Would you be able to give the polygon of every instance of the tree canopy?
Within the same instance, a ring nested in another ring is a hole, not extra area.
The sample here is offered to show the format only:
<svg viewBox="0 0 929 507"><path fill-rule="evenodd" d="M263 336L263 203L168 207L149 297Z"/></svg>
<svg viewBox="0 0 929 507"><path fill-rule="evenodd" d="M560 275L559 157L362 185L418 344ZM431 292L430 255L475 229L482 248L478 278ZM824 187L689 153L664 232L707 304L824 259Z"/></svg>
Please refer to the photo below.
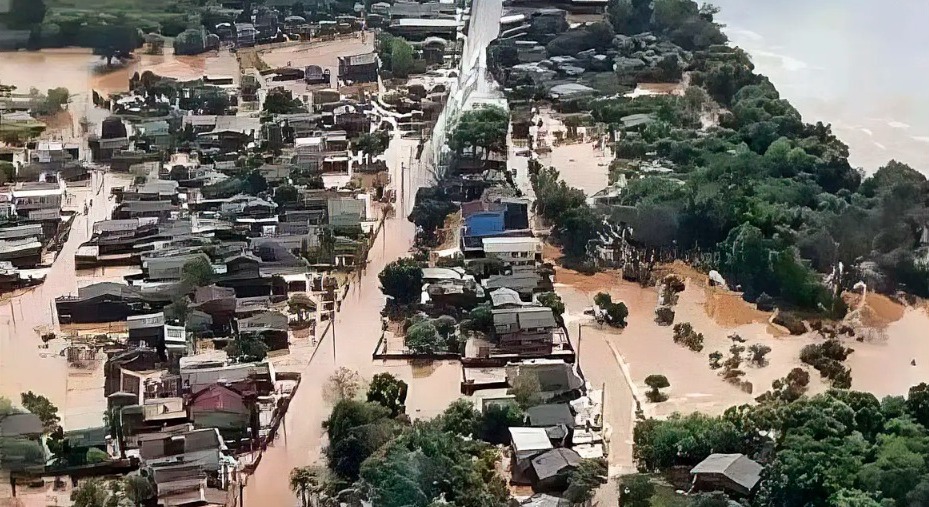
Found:
<svg viewBox="0 0 929 507"><path fill-rule="evenodd" d="M388 264L379 275L379 279L383 293L393 298L397 304L411 304L419 301L423 283L423 274L422 267L413 258L402 258Z"/></svg>
<svg viewBox="0 0 929 507"><path fill-rule="evenodd" d="M674 415L663 421L649 419L637 424L634 433L634 454L639 467L642 471L665 470L674 466L693 466L711 453L743 453L751 457L767 449L768 459L754 505L763 506L798 505L823 506L848 505L918 505L929 491L929 471L925 458L929 448L929 430L918 422L920 386L915 386L908 400L887 397L882 402L870 393L834 389L810 398L800 397L791 401L765 397L759 405L731 407L723 416L713 417L700 414Z"/></svg>
<svg viewBox="0 0 929 507"><path fill-rule="evenodd" d="M482 150L484 157L488 156L492 152L503 152L506 148L506 138L509 125L509 115L506 110L498 106L483 106L463 113L458 120L451 135L448 140L449 147L458 154L467 149Z"/></svg>

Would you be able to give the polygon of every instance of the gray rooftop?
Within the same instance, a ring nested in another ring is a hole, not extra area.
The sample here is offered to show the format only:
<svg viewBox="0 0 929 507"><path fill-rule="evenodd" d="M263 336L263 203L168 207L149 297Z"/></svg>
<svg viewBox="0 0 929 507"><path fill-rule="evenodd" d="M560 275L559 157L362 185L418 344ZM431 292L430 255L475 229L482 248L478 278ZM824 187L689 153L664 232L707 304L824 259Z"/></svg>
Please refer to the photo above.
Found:
<svg viewBox="0 0 929 507"><path fill-rule="evenodd" d="M722 454L716 453L709 456L689 471L693 474L718 474L723 475L734 482L749 490L753 489L760 479L760 475L763 469L761 465L742 454Z"/></svg>
<svg viewBox="0 0 929 507"><path fill-rule="evenodd" d="M556 476L568 469L574 468L580 463L582 459L578 453L572 449L562 448L557 448L544 453L532 459L532 466L538 478L542 480Z"/></svg>

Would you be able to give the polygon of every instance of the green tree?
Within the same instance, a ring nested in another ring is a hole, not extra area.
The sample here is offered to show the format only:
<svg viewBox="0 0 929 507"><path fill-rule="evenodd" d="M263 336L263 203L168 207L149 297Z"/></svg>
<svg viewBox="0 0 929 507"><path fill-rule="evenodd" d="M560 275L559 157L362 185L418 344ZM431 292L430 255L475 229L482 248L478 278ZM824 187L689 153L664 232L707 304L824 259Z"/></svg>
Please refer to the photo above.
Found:
<svg viewBox="0 0 929 507"><path fill-rule="evenodd" d="M750 357L750 361L755 364L759 366L765 366L767 363L766 355L772 350L769 346L761 344L752 344L748 349L751 355Z"/></svg>
<svg viewBox="0 0 929 507"><path fill-rule="evenodd" d="M293 185L285 184L276 188L274 192L274 201L281 207L294 204L298 202L300 195L297 189Z"/></svg>
<svg viewBox="0 0 929 507"><path fill-rule="evenodd" d="M292 114L306 112L304 105L300 100L294 99L291 92L282 88L276 88L269 91L266 96L263 105L263 109L266 113L278 115L281 114Z"/></svg>
<svg viewBox="0 0 929 507"><path fill-rule="evenodd" d="M652 374L646 377L644 383L652 389L647 394L648 399L653 402L661 402L667 400L667 395L660 392L660 389L670 387L670 384L667 378L663 375Z"/></svg>
<svg viewBox="0 0 929 507"><path fill-rule="evenodd" d="M259 334L253 333L247 333L245 334L237 334L228 344L225 349L226 354L235 361L240 363L255 362L264 360L267 356L269 348Z"/></svg>
<svg viewBox="0 0 929 507"><path fill-rule="evenodd" d="M126 498L136 507L140 507L150 499L154 497L156 492L151 480L145 476L133 474L125 477L121 480L121 489Z"/></svg>
<svg viewBox="0 0 929 507"><path fill-rule="evenodd" d="M405 403L408 387L405 382L388 373L379 373L374 376L369 386L367 394L367 401L378 403L390 410L392 418L405 412Z"/></svg>
<svg viewBox="0 0 929 507"><path fill-rule="evenodd" d="M461 322L459 327L462 334L468 334L473 332L490 333L493 329L493 310L490 304L484 303L474 307Z"/></svg>
<svg viewBox="0 0 929 507"><path fill-rule="evenodd" d="M393 299L398 304L411 304L419 301L421 296L423 281L423 273L422 268L413 258L402 258L388 264L379 275L382 292Z"/></svg>
<svg viewBox="0 0 929 507"><path fill-rule="evenodd" d="M621 507L650 507L652 499L656 491L655 487L648 476L643 474L632 474L620 478L617 483Z"/></svg>
<svg viewBox="0 0 929 507"><path fill-rule="evenodd" d="M36 394L30 391L21 394L21 402L24 408L38 417L42 421L44 429L48 432L54 430L58 425L60 418L58 414L58 408L54 405L44 396Z"/></svg>
<svg viewBox="0 0 929 507"><path fill-rule="evenodd" d="M606 318L607 322L614 326L625 327L627 324L626 319L628 316L628 309L623 302L614 303L610 295L606 293L600 292L594 296L594 303L606 313Z"/></svg>
<svg viewBox="0 0 929 507"><path fill-rule="evenodd" d="M413 48L407 41L402 38L394 38L391 42L391 55L390 59L391 65L391 71L394 76L404 78L409 75L413 68Z"/></svg>
<svg viewBox="0 0 929 507"><path fill-rule="evenodd" d="M461 115L448 141L449 147L460 155L466 149L481 149L485 158L492 152L503 152L506 148L506 138L509 125L509 114L503 108L496 106L486 106L467 111Z"/></svg>
<svg viewBox="0 0 929 507"><path fill-rule="evenodd" d="M474 435L481 415L474 407L474 405L469 399L460 398L451 403L445 410L439 418L440 423L443 431L467 437Z"/></svg>
<svg viewBox="0 0 929 507"><path fill-rule="evenodd" d="M358 136L352 143L353 147L362 152L364 163L372 163L372 158L384 153L388 144L389 138L385 133L377 132L375 133L364 133Z"/></svg>
<svg viewBox="0 0 929 507"><path fill-rule="evenodd" d="M174 39L173 44L174 50L176 55L196 55L206 51L206 35L202 26L193 28L188 28L177 35Z"/></svg>
<svg viewBox="0 0 929 507"><path fill-rule="evenodd" d="M110 493L103 481L97 478L91 478L83 482L71 492L70 498L74 507L108 507L107 503Z"/></svg>
<svg viewBox="0 0 929 507"><path fill-rule="evenodd" d="M554 292L547 292L539 294L536 298L541 305L551 308L555 317L558 321L562 321L562 317L565 310L565 305L559 295Z"/></svg>
<svg viewBox="0 0 929 507"><path fill-rule="evenodd" d="M566 256L573 259L582 259L586 257L588 252L588 247L591 241L597 240L604 229L603 218L588 206L585 205L568 210L556 220L558 238L561 242Z"/></svg>
<svg viewBox="0 0 929 507"><path fill-rule="evenodd" d="M112 64L113 58L124 59L130 57L131 53L142 45L142 40L138 28L126 25L102 25L93 30L91 38L93 54L106 58L108 66Z"/></svg>
<svg viewBox="0 0 929 507"><path fill-rule="evenodd" d="M202 257L197 257L185 263L182 268L181 277L181 282L187 287L192 288L205 286L210 284L214 275L213 267L208 260Z"/></svg>
<svg viewBox="0 0 929 507"><path fill-rule="evenodd" d="M929 428L929 384L924 382L909 388L906 404L906 411L915 421Z"/></svg>
<svg viewBox="0 0 929 507"><path fill-rule="evenodd" d="M366 403L353 400L342 400L335 405L329 419L323 424L329 434L329 446L326 450L329 467L334 473L344 480L353 481L357 479L362 463L382 446L394 437L397 425L390 417L390 410L377 403Z"/></svg>
<svg viewBox="0 0 929 507"><path fill-rule="evenodd" d="M524 420L524 414L518 405L509 404L499 405L494 404L486 408L478 421L477 432L478 438L493 445L509 445L511 440L511 436L509 432L509 428L522 425Z"/></svg>
<svg viewBox="0 0 929 507"><path fill-rule="evenodd" d="M429 321L424 321L412 325L407 331L405 339L405 345L411 352L419 354L432 354L444 350L448 344L441 336L433 323Z"/></svg>
<svg viewBox="0 0 929 507"><path fill-rule="evenodd" d="M13 0L9 6L9 19L11 28L18 28L22 29L31 27L32 25L41 24L45 18L47 10L44 0Z"/></svg>
<svg viewBox="0 0 929 507"><path fill-rule="evenodd" d="M568 480L568 487L564 495L565 498L574 504L588 503L593 497L597 488L606 483L608 469L606 459L584 459L579 464L570 474Z"/></svg>

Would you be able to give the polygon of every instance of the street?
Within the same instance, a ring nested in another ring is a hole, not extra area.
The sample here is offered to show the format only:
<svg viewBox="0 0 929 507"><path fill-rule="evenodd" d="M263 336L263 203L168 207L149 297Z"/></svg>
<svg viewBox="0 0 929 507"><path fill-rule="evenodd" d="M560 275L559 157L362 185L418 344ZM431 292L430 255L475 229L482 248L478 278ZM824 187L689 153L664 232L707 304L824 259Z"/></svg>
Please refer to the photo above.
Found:
<svg viewBox="0 0 929 507"><path fill-rule="evenodd" d="M119 278L125 270L116 268L79 273L75 272L74 253L78 246L89 238L92 223L109 218L113 203L109 198L111 187L127 184L127 176L95 172L91 184L86 187L68 187L68 193L73 196L70 203L66 202L64 208L82 213L75 218L68 240L50 269L44 283L27 292L0 302L0 394L18 403L21 392L30 390L48 397L60 410L63 426L67 429L98 425L101 420L106 401L102 395L103 380L99 378L99 392L68 392L69 375L65 359L56 354L64 344L60 339L50 345L59 348L42 349L40 335L44 332L53 331L56 323L53 319L54 298L76 292L79 285ZM83 212L85 200L89 204L87 216Z"/></svg>
<svg viewBox="0 0 929 507"><path fill-rule="evenodd" d="M377 276L386 264L407 254L413 242L414 226L407 220L398 200L396 217L387 219L369 255L369 263L359 279L353 283L336 316L334 328L329 329L312 359L297 370L302 374L301 384L285 417L284 432L265 452L254 475L248 478L245 494L245 505L292 505L295 498L288 485L288 476L292 468L319 462L325 441L322 425L331 408L323 399L322 389L328 377L340 367L357 370L367 381L378 372L389 372L408 383L407 411L412 418L429 418L443 411L448 404L459 397L461 370L457 361L440 361L425 365L414 365L407 361L373 361L371 356L381 335L380 312L386 300L380 290ZM416 141L395 138L388 149L387 158L392 180L397 186L403 181L406 208L412 208L413 195L420 186L433 183L426 169L415 163L402 179L400 173L402 165L409 168L410 150L415 149Z"/></svg>

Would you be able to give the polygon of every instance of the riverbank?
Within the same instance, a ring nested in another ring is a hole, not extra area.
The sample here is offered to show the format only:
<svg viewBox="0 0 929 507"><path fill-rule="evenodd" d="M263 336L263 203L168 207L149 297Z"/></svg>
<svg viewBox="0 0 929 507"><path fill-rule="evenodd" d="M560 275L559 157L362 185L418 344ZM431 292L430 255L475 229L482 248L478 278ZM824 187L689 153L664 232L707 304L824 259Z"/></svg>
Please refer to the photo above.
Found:
<svg viewBox="0 0 929 507"><path fill-rule="evenodd" d="M832 124L835 132L850 145L850 161L870 174L891 158L904 162L929 175L929 96L918 91L924 88L929 65L924 56L924 48L929 46L929 33L918 24L899 23L901 19L929 19L929 2L859 3L852 10L844 0L826 0L818 2L795 0L772 4L734 0L722 0L713 3L721 8L719 16L725 26L724 31L734 43L750 52L758 72L768 76L786 98L798 108L808 122L821 121ZM822 19L837 19L837 23L822 23Z"/></svg>

